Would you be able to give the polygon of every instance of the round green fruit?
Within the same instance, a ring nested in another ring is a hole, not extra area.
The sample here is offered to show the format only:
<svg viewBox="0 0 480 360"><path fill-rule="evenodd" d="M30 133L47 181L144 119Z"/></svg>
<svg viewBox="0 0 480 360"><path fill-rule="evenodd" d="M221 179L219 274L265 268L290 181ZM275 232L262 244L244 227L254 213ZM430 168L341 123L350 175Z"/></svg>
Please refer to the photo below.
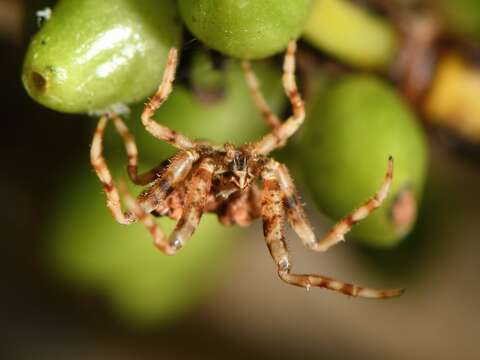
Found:
<svg viewBox="0 0 480 360"><path fill-rule="evenodd" d="M27 91L33 99L45 106L62 112L79 113L101 110L117 103L127 103L141 100L154 91L161 80L169 48L180 44L181 36L181 24L177 21L176 5L174 0L157 1L153 0L60 0L52 12L51 17L32 39L25 59L22 74L22 81Z"/></svg>
<svg viewBox="0 0 480 360"><path fill-rule="evenodd" d="M301 33L310 10L311 0L179 0L180 13L186 25L195 36L212 48L234 57L248 59L268 57L285 49L289 41L298 37Z"/></svg>
<svg viewBox="0 0 480 360"><path fill-rule="evenodd" d="M397 244L413 227L425 179L427 163L427 154L425 141L420 123L390 86L373 76L352 75L344 78L329 88L313 102L313 106L306 120L306 128L302 142L303 160L306 181L318 206L333 219L338 220L357 208L378 190L384 178L389 156L393 156L394 162L393 182L388 197L379 209L353 228L352 235L373 246L388 247Z"/></svg>
<svg viewBox="0 0 480 360"><path fill-rule="evenodd" d="M46 225L46 261L50 270L73 286L103 295L109 302L118 315L133 326L147 326L172 321L189 311L205 298L220 277L234 239L239 235L238 228L227 228L219 224L215 216L207 214L203 217L197 230L183 250L174 256L167 256L157 250L147 229L142 224L122 225L115 222L105 205L106 199L101 190L101 185L97 178L85 170L82 176L75 177L73 181L68 181L62 191L59 191L57 204L52 207L51 221ZM162 218L159 222L166 235L173 230L174 221ZM110 163L115 174L120 167Z"/></svg>

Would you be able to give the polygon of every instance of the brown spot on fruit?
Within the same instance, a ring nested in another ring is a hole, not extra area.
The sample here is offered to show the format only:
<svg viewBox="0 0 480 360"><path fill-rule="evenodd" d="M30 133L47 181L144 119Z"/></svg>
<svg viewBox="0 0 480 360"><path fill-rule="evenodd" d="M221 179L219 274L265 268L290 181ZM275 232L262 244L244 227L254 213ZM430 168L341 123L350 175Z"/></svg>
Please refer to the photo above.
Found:
<svg viewBox="0 0 480 360"><path fill-rule="evenodd" d="M45 92L48 87L48 79L38 72L34 71L32 71L31 76L31 84L32 84L35 91L40 92Z"/></svg>

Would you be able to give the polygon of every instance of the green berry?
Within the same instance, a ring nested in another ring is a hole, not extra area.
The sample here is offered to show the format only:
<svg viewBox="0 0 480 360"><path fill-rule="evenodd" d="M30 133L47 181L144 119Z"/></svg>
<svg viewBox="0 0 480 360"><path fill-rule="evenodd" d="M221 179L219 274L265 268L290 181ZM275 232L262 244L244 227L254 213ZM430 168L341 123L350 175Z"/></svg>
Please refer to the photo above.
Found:
<svg viewBox="0 0 480 360"><path fill-rule="evenodd" d="M212 48L234 57L250 59L267 57L282 51L290 40L297 38L302 31L310 9L311 0L183 0L179 0L180 13L186 25L195 36Z"/></svg>
<svg viewBox="0 0 480 360"><path fill-rule="evenodd" d="M22 80L27 91L33 99L45 106L62 112L79 113L101 110L117 103L127 103L139 100L154 92L161 80L169 48L173 46L178 46L181 38L181 26L176 17L176 6L173 0L158 1L152 0L61 0L53 9L51 17L32 39L25 60L22 75Z"/></svg>
<svg viewBox="0 0 480 360"><path fill-rule="evenodd" d="M327 52L352 65L367 68L382 68L390 64L398 50L398 41L395 28L385 20L371 13L348 0L315 0L313 8L306 25L303 36L309 43L321 50Z"/></svg>
<svg viewBox="0 0 480 360"><path fill-rule="evenodd" d="M378 190L383 180L387 167L387 160L390 155L394 158L393 182L388 196L382 206L353 228L352 235L373 246L388 247L397 244L413 227L425 179L427 160L426 145L420 123L390 86L373 76L351 75L329 88L313 102L313 107L306 120L305 135L302 144L306 181L318 206L334 220L339 220L358 207Z"/></svg>

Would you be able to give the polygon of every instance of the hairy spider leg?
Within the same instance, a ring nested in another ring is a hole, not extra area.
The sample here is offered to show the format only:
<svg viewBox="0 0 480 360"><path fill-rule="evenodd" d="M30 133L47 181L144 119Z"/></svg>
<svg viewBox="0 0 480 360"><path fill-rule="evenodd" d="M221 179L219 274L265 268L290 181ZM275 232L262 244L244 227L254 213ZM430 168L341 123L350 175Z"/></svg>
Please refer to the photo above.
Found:
<svg viewBox="0 0 480 360"><path fill-rule="evenodd" d="M123 195L126 206L133 215L137 219L145 226L150 233L154 240L155 246L165 254L173 254L175 251L169 246L168 242L166 242L164 233L161 229L156 223L153 216L148 212L144 210L140 204L129 192L125 183L122 180L119 185Z"/></svg>
<svg viewBox="0 0 480 360"><path fill-rule="evenodd" d="M108 116L102 116L99 120L93 137L90 154L91 163L103 186L107 199L107 206L116 221L122 224L129 224L135 220L128 215L129 214L122 212L119 193L111 175L110 171L103 156L103 137L106 126L108 122Z"/></svg>
<svg viewBox="0 0 480 360"><path fill-rule="evenodd" d="M183 247L190 238L198 226L204 211L208 196L211 190L213 174L215 170L215 165L213 160L209 158L204 158L200 163L198 167L193 174L187 191L186 197L185 209L174 230L170 236L168 242L169 246L176 251Z"/></svg>
<svg viewBox="0 0 480 360"><path fill-rule="evenodd" d="M178 60L178 52L176 48L171 48L168 55L167 64L165 68L162 81L158 88L158 90L146 105L142 114L141 117L142 122L148 132L155 137L161 140L163 140L180 149L185 150L193 148L195 144L188 137L156 122L152 117L154 116L156 110L166 101L172 90L172 84L175 78L175 74Z"/></svg>
<svg viewBox="0 0 480 360"><path fill-rule="evenodd" d="M262 173L262 178L264 183L264 187L262 197L262 215L265 240L271 254L277 266L277 271L280 278L284 281L289 284L308 289L313 286L328 289L351 296L378 299L382 299L401 295L405 291L400 289L388 290L377 290L343 282L317 274L291 274L291 264L285 240L285 212L283 203L284 199L280 184L273 166L267 166Z"/></svg>
<svg viewBox="0 0 480 360"><path fill-rule="evenodd" d="M292 106L292 115L278 127L274 129L254 144L254 148L256 153L265 155L278 148L283 146L286 142L288 138L296 132L303 122L305 117L305 108L296 84L295 75L295 62L296 42L291 40L288 45L284 60L282 81L285 92L289 99Z"/></svg>
<svg viewBox="0 0 480 360"><path fill-rule="evenodd" d="M138 196L138 201L143 210L149 213L163 206L166 198L173 192L177 185L184 181L187 177L192 169L193 165L199 158L199 154L195 151L191 150L187 150L179 153L170 160L170 163L159 178L148 188Z"/></svg>
<svg viewBox="0 0 480 360"><path fill-rule="evenodd" d="M190 183L187 195L186 211L182 215L178 222L174 230L167 240L164 233L156 223L153 216L143 209L141 205L128 191L125 185L122 183L121 191L124 195L126 205L139 220L148 230L152 236L156 247L165 254L172 255L182 248L185 243L191 236L198 225L203 212L209 191L210 191L214 169L214 165L211 159L207 158L202 160L195 172Z"/></svg>
<svg viewBox="0 0 480 360"><path fill-rule="evenodd" d="M275 129L281 125L280 119L273 112L266 101L259 87L259 83L257 78L252 68L251 63L247 60L243 60L241 64L245 75L246 81L251 93L251 95L255 104L260 111L268 126Z"/></svg>
<svg viewBox="0 0 480 360"><path fill-rule="evenodd" d="M168 195L174 189L175 185L184 180L199 157L198 153L192 150L189 150L181 152L175 156L165 168L161 176L154 182L152 186L140 194L139 201L144 211L150 212L154 210ZM108 122L108 117L103 115L100 119L93 137L90 155L91 159L91 163L104 188L107 199L107 205L115 220L122 224L129 224L135 221L137 218L133 212L122 212L119 194L103 155L103 138L105 129ZM135 143L130 141L127 152L132 150L132 145L136 148ZM115 124L120 124L118 117ZM119 129L124 130L121 125Z"/></svg>
<svg viewBox="0 0 480 360"><path fill-rule="evenodd" d="M156 167L142 174L138 174L138 152L134 137L122 119L114 113L110 115L118 133L123 139L128 158L127 172L130 179L134 184L143 186L151 183L160 176L169 163L168 160L162 163Z"/></svg>
<svg viewBox="0 0 480 360"><path fill-rule="evenodd" d="M345 236L351 229L356 224L367 217L381 205L387 196L392 182L393 172L393 158L389 157L388 164L383 183L376 193L370 198L360 207L335 224L332 228L322 239L318 239L314 233L312 227L308 221L291 177L286 166L278 164L273 170L279 183L280 188L284 195L284 204L287 214L289 222L294 230L300 238L305 246L315 251L325 252L331 247L340 242L345 240Z"/></svg>

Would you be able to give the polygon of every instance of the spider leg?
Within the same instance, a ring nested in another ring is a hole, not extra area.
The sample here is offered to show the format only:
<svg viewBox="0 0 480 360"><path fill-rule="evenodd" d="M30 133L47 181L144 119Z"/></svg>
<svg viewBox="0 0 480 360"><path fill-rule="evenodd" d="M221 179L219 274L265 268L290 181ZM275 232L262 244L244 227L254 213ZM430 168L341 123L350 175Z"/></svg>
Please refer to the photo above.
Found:
<svg viewBox="0 0 480 360"><path fill-rule="evenodd" d="M215 169L215 165L213 160L209 158L205 158L201 162L192 177L188 188L185 209L174 230L169 237L168 244L176 251L183 247L188 239L190 238L196 229L204 212L207 200L212 184L212 180Z"/></svg>
<svg viewBox="0 0 480 360"><path fill-rule="evenodd" d="M379 208L387 196L390 189L393 177L393 157L390 156L388 160L388 164L383 183L374 195L367 200L362 206L352 212L341 220L326 234L324 238L314 245L311 249L318 251L326 251L332 246L343 240L346 233L348 233L355 224L369 216L372 212Z"/></svg>
<svg viewBox="0 0 480 360"><path fill-rule="evenodd" d="M138 201L132 196L129 193L125 186L122 186L122 192L124 193L125 201L128 207L132 212L145 226L153 237L155 246L167 255L172 255L182 248L185 243L191 236L197 227L204 210L205 205L211 186L213 173L215 168L212 160L207 158L203 160L193 176L188 189L186 208L178 222L175 229L167 240L163 232L156 223L152 215L145 211Z"/></svg>
<svg viewBox="0 0 480 360"><path fill-rule="evenodd" d="M144 211L149 213L155 210L163 207L163 203L170 194L174 191L178 184L185 180L191 171L194 163L199 159L199 154L192 150L188 150L179 153L170 160L170 163L163 172L160 178L159 178L148 188L138 196L138 201Z"/></svg>
<svg viewBox="0 0 480 360"><path fill-rule="evenodd" d="M91 163L104 188L107 199L107 205L115 220L122 224L130 224L138 218L131 212L123 212L121 208L120 196L109 169L103 156L103 136L108 120L107 115L100 118L93 137L90 154ZM199 157L198 153L192 150L187 150L178 154L165 169L161 177L157 179L154 184L139 196L139 202L145 211L150 212L154 210L166 197L180 181L184 180L190 171L194 163Z"/></svg>
<svg viewBox="0 0 480 360"><path fill-rule="evenodd" d="M378 191L359 208L351 213L335 225L322 239L318 239L315 235L301 204L292 179L286 166L272 161L272 166L280 185L281 190L284 195L284 206L287 212L289 223L300 238L305 246L315 251L319 251L324 252L334 245L344 240L344 236L348 233L355 224L364 219L380 206L387 196L392 181L393 171L393 160L390 156L388 166L383 183Z"/></svg>
<svg viewBox="0 0 480 360"><path fill-rule="evenodd" d="M143 209L139 202L131 195L127 189L126 185L122 182L120 182L121 190L123 194L125 203L127 207L138 220L147 228L154 240L154 243L157 248L166 254L173 254L175 251L169 245L166 241L164 232L161 229L156 223L153 216Z"/></svg>
<svg viewBox="0 0 480 360"><path fill-rule="evenodd" d="M291 264L285 240L285 213L283 205L283 196L280 183L275 172L270 168L266 168L262 174L264 185L262 197L262 215L265 240L272 257L276 263L279 276L282 280L289 284L308 289L313 286L333 290L350 296L379 299L387 298L401 295L404 291L399 289L391 290L378 290L367 288L352 284L346 283L317 274L291 274Z"/></svg>
<svg viewBox="0 0 480 360"><path fill-rule="evenodd" d="M142 122L148 132L158 139L163 140L176 147L183 150L189 149L194 147L194 143L187 137L158 123L152 118L154 115L156 110L165 102L172 90L172 84L174 80L178 59L177 48L171 48L169 52L167 64L164 72L162 81L156 93L146 105L142 114L141 117Z"/></svg>
<svg viewBox="0 0 480 360"><path fill-rule="evenodd" d="M110 115L117 131L123 139L128 158L128 165L127 170L129 177L134 184L139 185L146 185L154 181L164 170L168 162L166 161L154 168L142 174L138 174L138 152L134 137L122 119L114 113Z"/></svg>
<svg viewBox="0 0 480 360"><path fill-rule="evenodd" d="M296 42L292 41L288 44L283 67L284 73L282 78L283 86L292 106L292 115L278 127L274 129L254 144L254 148L257 153L265 155L278 148L284 145L289 137L295 133L303 122L305 115L305 108L296 84L295 75L295 62Z"/></svg>
<svg viewBox="0 0 480 360"><path fill-rule="evenodd" d="M251 63L247 60L243 60L241 64L246 78L247 84L249 88L254 102L258 109L259 109L267 124L269 126L273 129L275 129L281 125L281 121L273 112L266 101L259 87L258 80L252 68Z"/></svg>
<svg viewBox="0 0 480 360"><path fill-rule="evenodd" d="M107 206L116 221L122 224L129 224L135 220L128 215L124 213L121 208L119 192L116 187L108 167L102 153L103 151L103 139L104 131L108 121L108 117L104 116L99 119L99 121L93 137L90 154L91 163L104 188L107 199Z"/></svg>

